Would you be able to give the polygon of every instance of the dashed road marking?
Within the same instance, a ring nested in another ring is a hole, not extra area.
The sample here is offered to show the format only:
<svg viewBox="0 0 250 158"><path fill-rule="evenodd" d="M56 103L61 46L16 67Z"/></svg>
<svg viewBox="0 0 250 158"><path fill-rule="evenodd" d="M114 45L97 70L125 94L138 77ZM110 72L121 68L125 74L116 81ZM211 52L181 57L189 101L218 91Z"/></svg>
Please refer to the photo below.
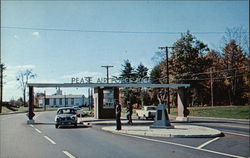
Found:
<svg viewBox="0 0 250 158"><path fill-rule="evenodd" d="M32 124L29 126L34 127Z"/></svg>
<svg viewBox="0 0 250 158"><path fill-rule="evenodd" d="M232 132L222 131L223 133L227 133L228 134L241 136L248 137L250 137L249 135L248 135L237 133Z"/></svg>
<svg viewBox="0 0 250 158"><path fill-rule="evenodd" d="M45 138L50 142L53 144L56 144L54 141L47 136L44 136L44 138Z"/></svg>
<svg viewBox="0 0 250 158"><path fill-rule="evenodd" d="M209 144L219 139L221 137L216 137L218 138L215 138L211 140L204 143L197 147L197 149L200 149Z"/></svg>
<svg viewBox="0 0 250 158"><path fill-rule="evenodd" d="M61 151L70 158L77 158L71 154L67 151Z"/></svg>
<svg viewBox="0 0 250 158"><path fill-rule="evenodd" d="M38 133L42 133L39 129L35 128L35 129Z"/></svg>
<svg viewBox="0 0 250 158"><path fill-rule="evenodd" d="M244 158L244 157L236 155L229 154L215 151L204 149L199 149L196 147L191 146L187 145L181 144L170 142L158 140L149 138L142 137L138 136L125 134L121 133L118 134L122 135L135 138L141 139L149 141L156 142L160 143L173 145L178 146L184 147L187 148L196 150L203 151L216 154L230 157L239 158Z"/></svg>

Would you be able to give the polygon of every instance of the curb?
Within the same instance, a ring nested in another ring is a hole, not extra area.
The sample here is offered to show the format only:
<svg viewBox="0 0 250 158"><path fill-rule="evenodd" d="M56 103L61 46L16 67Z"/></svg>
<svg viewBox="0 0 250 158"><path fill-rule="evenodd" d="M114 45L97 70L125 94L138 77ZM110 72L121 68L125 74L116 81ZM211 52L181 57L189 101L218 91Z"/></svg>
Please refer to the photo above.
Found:
<svg viewBox="0 0 250 158"><path fill-rule="evenodd" d="M102 130L113 133L118 134L127 134L141 136L160 137L182 138L210 138L221 137L225 135L221 132L221 131L207 127L195 126L191 125L193 126L175 126L176 128L171 130L169 129L148 129L148 127L144 126L143 128L142 126L138 128L139 127L123 127L123 129L119 131L115 130L115 126L103 127ZM186 128L184 132L183 129L183 128ZM186 134L189 133L191 134Z"/></svg>

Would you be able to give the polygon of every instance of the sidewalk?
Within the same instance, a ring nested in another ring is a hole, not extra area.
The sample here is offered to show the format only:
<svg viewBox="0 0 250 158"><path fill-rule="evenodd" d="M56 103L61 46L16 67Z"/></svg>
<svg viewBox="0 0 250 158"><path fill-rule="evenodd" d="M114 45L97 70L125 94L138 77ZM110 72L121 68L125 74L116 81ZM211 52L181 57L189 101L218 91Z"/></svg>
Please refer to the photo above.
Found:
<svg viewBox="0 0 250 158"><path fill-rule="evenodd" d="M222 136L223 134L218 130L206 127L190 125L185 124L185 125L178 124L172 123L170 124L175 127L172 129L154 129L148 127L152 124L153 124L154 120L133 120L133 125L131 126L127 124L127 120L125 118L121 118L122 126L122 130L117 131L116 128L116 123L115 119L99 119L99 120L92 117L86 117L82 118L79 118L79 122L81 123L93 125L99 125L104 126L101 130L108 131L113 133L122 134L127 134L143 136L163 137L167 137L198 138L206 138Z"/></svg>

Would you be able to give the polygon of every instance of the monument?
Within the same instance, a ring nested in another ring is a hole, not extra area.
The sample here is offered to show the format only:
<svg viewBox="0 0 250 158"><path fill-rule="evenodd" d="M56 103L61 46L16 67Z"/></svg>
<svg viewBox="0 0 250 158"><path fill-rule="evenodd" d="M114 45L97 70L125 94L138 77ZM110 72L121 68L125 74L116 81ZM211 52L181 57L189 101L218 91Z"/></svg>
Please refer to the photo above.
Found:
<svg viewBox="0 0 250 158"><path fill-rule="evenodd" d="M171 126L169 118L167 112L166 108L164 104L159 104L157 107L157 109L154 123L152 123L154 124L149 127L152 128L158 128L173 129L174 127L175 126Z"/></svg>

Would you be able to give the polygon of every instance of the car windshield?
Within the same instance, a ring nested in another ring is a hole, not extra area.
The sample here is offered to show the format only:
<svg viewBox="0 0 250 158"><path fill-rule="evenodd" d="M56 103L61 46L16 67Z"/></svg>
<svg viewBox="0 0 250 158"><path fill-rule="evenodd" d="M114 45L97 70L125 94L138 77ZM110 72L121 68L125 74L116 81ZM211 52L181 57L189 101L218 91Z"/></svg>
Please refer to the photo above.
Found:
<svg viewBox="0 0 250 158"><path fill-rule="evenodd" d="M76 113L74 109L61 109L56 113L59 114L75 114Z"/></svg>
<svg viewBox="0 0 250 158"><path fill-rule="evenodd" d="M156 110L156 107L148 107L147 110Z"/></svg>

